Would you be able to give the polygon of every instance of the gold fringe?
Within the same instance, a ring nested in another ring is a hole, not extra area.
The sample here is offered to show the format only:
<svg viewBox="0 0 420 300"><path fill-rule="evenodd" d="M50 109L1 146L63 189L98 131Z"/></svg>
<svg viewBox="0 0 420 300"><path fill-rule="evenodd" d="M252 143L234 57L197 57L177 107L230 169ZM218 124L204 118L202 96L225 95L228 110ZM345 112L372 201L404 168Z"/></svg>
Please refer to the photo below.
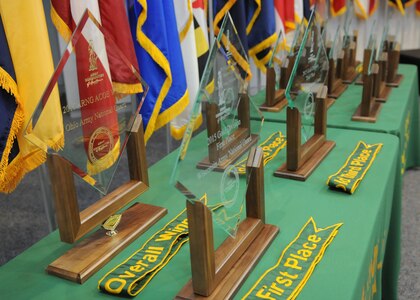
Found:
<svg viewBox="0 0 420 300"><path fill-rule="evenodd" d="M37 150L29 154L24 157L20 154L16 157L8 167L6 171L8 175L0 183L0 192L5 193L9 193L13 192L22 179L26 174L39 166L45 162L47 154L41 150Z"/></svg>
<svg viewBox="0 0 420 300"><path fill-rule="evenodd" d="M114 92L116 92L122 94L134 94L141 93L143 92L143 88L141 84L142 83L136 83L132 84L128 83L112 82L112 84Z"/></svg>
<svg viewBox="0 0 420 300"><path fill-rule="evenodd" d="M159 114L156 120L156 126L155 130L157 130L162 127L168 123L177 116L183 111L185 110L189 103L189 93L187 88L183 96L175 103L170 107L163 112Z"/></svg>
<svg viewBox="0 0 420 300"><path fill-rule="evenodd" d="M21 130L24 122L24 113L23 104L18 93L18 90L16 82L13 79L4 69L0 67L0 87L13 96L17 105L10 128L9 134L2 155L0 162L0 181L3 181L5 176L8 175L9 156L14 143L17 137L18 132Z"/></svg>
<svg viewBox="0 0 420 300"><path fill-rule="evenodd" d="M179 140L181 140L183 137L188 124L185 124L184 126L177 128L173 126L172 125L170 129L171 131L171 135L174 139ZM195 121L193 131L195 131L201 126L203 121L202 115L201 112Z"/></svg>
<svg viewBox="0 0 420 300"><path fill-rule="evenodd" d="M57 30L66 42L70 41L71 35L72 37L72 32L68 26L64 21L59 15L52 4L51 2L51 8L50 13L52 21Z"/></svg>

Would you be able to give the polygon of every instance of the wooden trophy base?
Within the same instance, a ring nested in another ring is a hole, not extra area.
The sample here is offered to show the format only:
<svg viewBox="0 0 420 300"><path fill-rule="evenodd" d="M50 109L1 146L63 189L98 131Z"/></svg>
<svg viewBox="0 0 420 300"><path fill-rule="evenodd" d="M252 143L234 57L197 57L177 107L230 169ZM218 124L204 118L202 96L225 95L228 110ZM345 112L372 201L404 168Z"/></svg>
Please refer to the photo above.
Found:
<svg viewBox="0 0 420 300"><path fill-rule="evenodd" d="M278 112L282 110L287 104L287 100L285 97L285 91L283 90L277 90L275 96L276 102L274 105L270 106L265 102L260 106L260 110L262 111L273 112Z"/></svg>
<svg viewBox="0 0 420 300"><path fill-rule="evenodd" d="M355 85L363 85L363 76L361 76L355 81Z"/></svg>
<svg viewBox="0 0 420 300"><path fill-rule="evenodd" d="M379 97L375 97L375 101L384 103L387 102L389 95L391 92L392 88L388 86L384 85L384 86L380 93Z"/></svg>
<svg viewBox="0 0 420 300"><path fill-rule="evenodd" d="M326 104L328 110L334 103L335 103L336 99L332 98L326 98Z"/></svg>
<svg viewBox="0 0 420 300"><path fill-rule="evenodd" d="M334 84L334 88L330 94L329 92L328 97L336 99L340 97L348 87L348 86L349 85L343 84L341 80L339 80Z"/></svg>
<svg viewBox="0 0 420 300"><path fill-rule="evenodd" d="M265 224L260 232L230 269L224 278L220 280L213 292L208 296L199 295L194 293L191 279L187 284L186 284L175 298L179 300L196 299L212 299L216 300L223 299L230 299L234 296L248 276L251 271L265 252L279 232L278 226ZM224 258L229 247L234 239L228 238L216 251L215 256ZM216 269L219 269L220 264L216 264ZM241 234L238 229L237 237ZM243 239L247 239L246 235Z"/></svg>
<svg viewBox="0 0 420 300"><path fill-rule="evenodd" d="M357 109L353 115L352 118L353 121L367 122L374 123L376 122L378 114L379 114L382 104L381 102L373 102L371 109L371 115L369 116L362 116L361 113L361 105L359 105Z"/></svg>
<svg viewBox="0 0 420 300"><path fill-rule="evenodd" d="M352 84L354 81L359 75L359 74L356 70L356 69L352 67L348 70L346 75L344 79L342 79L342 82L346 84Z"/></svg>
<svg viewBox="0 0 420 300"><path fill-rule="evenodd" d="M209 158L208 156L198 163L196 167L199 169L203 169L205 170L211 168L215 171L222 172L230 165L238 159L250 148L257 143L258 139L258 135L252 134L251 134L249 138L251 139L245 147L243 147L241 151L237 151L234 155L229 156L229 158L224 160L223 161L218 163L216 167L214 167L214 163L210 162Z"/></svg>
<svg viewBox="0 0 420 300"><path fill-rule="evenodd" d="M399 87L399 86L402 81L404 77L402 74L398 74L395 76L395 80L392 82L387 82L386 85L390 87Z"/></svg>
<svg viewBox="0 0 420 300"><path fill-rule="evenodd" d="M100 229L85 239L49 265L46 270L49 274L82 284L91 276L100 269L117 254L154 224L167 213L167 209L160 207L141 203L137 203L123 212L120 223L117 228L117 234L109 237L104 229Z"/></svg>
<svg viewBox="0 0 420 300"><path fill-rule="evenodd" d="M287 163L285 163L279 168L274 172L274 176L278 177L291 179L295 180L304 181L310 176L315 169L335 146L335 142L331 141L325 141L321 147L315 152L311 156L299 169L295 171L291 171L287 169Z"/></svg>

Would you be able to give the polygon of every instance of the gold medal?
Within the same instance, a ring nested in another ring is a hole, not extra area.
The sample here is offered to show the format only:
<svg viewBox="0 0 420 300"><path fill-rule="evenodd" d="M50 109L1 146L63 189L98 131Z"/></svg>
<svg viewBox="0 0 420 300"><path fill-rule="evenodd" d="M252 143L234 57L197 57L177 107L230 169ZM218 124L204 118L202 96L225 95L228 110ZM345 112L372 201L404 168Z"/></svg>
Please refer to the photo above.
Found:
<svg viewBox="0 0 420 300"><path fill-rule="evenodd" d="M116 228L120 222L122 216L121 214L117 214L109 217L102 225L102 227L108 232L106 233L108 236L112 236L116 234L117 234Z"/></svg>

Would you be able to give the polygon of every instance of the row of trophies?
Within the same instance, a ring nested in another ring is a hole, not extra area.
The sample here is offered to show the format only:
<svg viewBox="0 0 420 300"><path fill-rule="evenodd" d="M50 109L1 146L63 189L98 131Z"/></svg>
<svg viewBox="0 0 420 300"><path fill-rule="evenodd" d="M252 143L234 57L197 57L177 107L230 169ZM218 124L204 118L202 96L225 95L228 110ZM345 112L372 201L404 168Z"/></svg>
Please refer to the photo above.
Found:
<svg viewBox="0 0 420 300"><path fill-rule="evenodd" d="M79 94L66 93L67 97L61 97L64 144L63 150L48 154L48 164L54 196L57 221L61 240L68 243L81 242L46 267L48 273L80 283L84 282L124 248L167 213L165 208L137 202L122 213L117 235L114 227L108 236L102 228L86 237L88 233L149 189L149 184L142 121L139 111L147 91L147 85L141 78L135 66L131 65L91 13L87 10L75 30L66 52L60 62L42 98L26 131L26 138L44 150L49 149L49 141L37 133L37 123L48 117L46 113L48 106L54 105L59 81ZM256 147L263 124L263 115L248 94L249 67L247 58L229 13L220 25L220 31L211 49L191 116L171 175L171 184L185 195L188 216L192 280L179 292L178 299L193 299L199 296L215 299L228 298L235 293L279 231L278 227L265 223L264 174L262 148ZM292 45L287 52L281 33L273 49L273 55L267 67L266 101L260 110L280 111L287 105L287 160L273 175L304 181L336 144L327 140L327 109L357 76L356 67L357 34L349 35L349 21L346 17L343 37L339 27L332 42L326 42L324 25L314 10L309 21L296 29ZM381 105L376 101L386 98L387 86L398 84L400 76L396 75L399 45L388 37L386 30L378 52L373 35L364 54L362 82L363 86L362 103L352 119L374 121ZM83 211L79 210L74 173L105 195L101 199ZM130 180L112 192L106 193L125 147L127 150ZM120 72L127 74L138 96L123 92L112 80L111 59L119 61ZM201 133L192 139L195 122L204 108L207 134ZM218 249L214 249L213 222L223 229L227 237ZM241 175L235 162L246 158L246 176ZM208 207L223 204L213 212ZM79 72L73 72L75 63Z"/></svg>

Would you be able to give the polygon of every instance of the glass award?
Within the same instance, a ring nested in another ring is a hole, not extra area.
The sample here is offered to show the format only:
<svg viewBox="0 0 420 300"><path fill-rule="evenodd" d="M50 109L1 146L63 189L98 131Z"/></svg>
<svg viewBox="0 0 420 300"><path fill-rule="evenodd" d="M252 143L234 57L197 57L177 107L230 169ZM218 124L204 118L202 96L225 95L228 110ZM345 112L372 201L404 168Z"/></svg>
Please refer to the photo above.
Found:
<svg viewBox="0 0 420 300"><path fill-rule="evenodd" d="M342 46L343 52L342 64L339 71L340 73L340 77L344 83L349 84L353 82L357 78L358 74L356 70L357 65L360 64L356 60L356 56L358 37L357 31L351 31L353 22L354 14L353 6L352 1L348 1L347 4L348 5L345 16L343 28L344 33Z"/></svg>
<svg viewBox="0 0 420 300"><path fill-rule="evenodd" d="M139 111L148 88L139 75L135 52L125 48L123 53L113 40L113 35L101 25L90 11L86 9L69 39L69 43L38 104L25 131L26 138L47 153L47 162L54 199L57 223L61 241L68 243L73 243L83 238L83 241L67 251L50 264L46 269L49 274L80 283L84 282L135 239L166 214L167 209L153 205L136 202L124 211L120 211L149 188L142 119ZM79 176L102 194L106 194L81 212L74 177ZM124 149L126 149L130 179L109 193L108 189ZM53 127L58 119L61 134L54 144L43 133L41 126L49 122ZM51 116L50 110L52 105L57 107L57 116ZM128 34L126 42L131 45L131 36ZM132 98L137 93L138 100ZM77 256L77 263L73 260Z"/></svg>
<svg viewBox="0 0 420 300"><path fill-rule="evenodd" d="M397 18L392 15L389 19L392 25L389 27L388 36L385 47L387 54L387 61L388 65L387 69L386 82L387 86L392 87L398 87L403 79L403 74L398 74L398 70L400 55L400 48L403 41L402 24L399 13Z"/></svg>
<svg viewBox="0 0 420 300"><path fill-rule="evenodd" d="M376 122L377 117L379 113L381 107L381 103L375 100L375 90L379 82L379 69L378 64L375 63L377 46L377 42L374 34L371 34L368 42L368 46L365 50L365 56L363 76L363 88L361 104L358 107L352 117L352 121L371 122Z"/></svg>
<svg viewBox="0 0 420 300"><path fill-rule="evenodd" d="M329 63L328 84L328 97L334 99L338 99L347 88L347 86L343 82L340 75L342 71L343 63L343 57L344 53L342 47L342 41L343 43L342 35L342 31L341 26L338 26L333 36L332 40L328 42L327 47L327 51Z"/></svg>
<svg viewBox="0 0 420 300"><path fill-rule="evenodd" d="M297 26L294 32L294 34L293 39L291 44L289 53L289 57L293 57L296 56L303 39L306 28L307 27L306 22L305 20L302 20L302 22L297 24Z"/></svg>
<svg viewBox="0 0 420 300"><path fill-rule="evenodd" d="M329 71L329 63L318 21L315 12L312 12L300 46L286 90L286 97L288 102L286 123L287 123L287 161L274 172L275 176L294 180L305 181L333 148L336 142L326 140L327 128L327 97L328 89L326 85Z"/></svg>
<svg viewBox="0 0 420 300"><path fill-rule="evenodd" d="M106 194L129 136L130 130L139 111L148 88L139 75L137 66L133 65L124 55L110 36L92 15L87 10L71 37L70 41L43 95L37 106L25 131L25 137L41 149L49 153L56 153L71 163L73 172L101 193ZM39 125L44 123L51 117L48 110L50 106L59 103L61 108L59 117L62 123L61 145L54 150L50 147L51 141L39 132ZM131 96L138 92L137 101Z"/></svg>
<svg viewBox="0 0 420 300"><path fill-rule="evenodd" d="M339 55L342 49L343 45L343 41L341 35L341 26L339 25L336 30L333 36L333 38L328 48L328 57L336 62Z"/></svg>
<svg viewBox="0 0 420 300"><path fill-rule="evenodd" d="M295 59L295 63L286 90L286 96L289 108L297 108L301 116L302 132L302 143L305 143L314 135L315 99L317 94L327 84L328 66L328 58L321 36L319 24L314 13L312 13L303 37L302 43Z"/></svg>
<svg viewBox="0 0 420 300"><path fill-rule="evenodd" d="M248 59L231 18L227 13L222 23L221 29L211 49L191 116L181 144L177 160L172 175L172 183L193 202L199 201L206 195L206 206L211 207L220 204L224 204L218 209L213 211L213 219L225 232L234 237L241 218L244 214L244 201L247 188L249 174L242 174L235 162L242 157L247 157L250 149L258 140L263 118L261 113L248 96L248 85L250 74ZM199 135L192 140L192 133L195 121L200 112L200 103L205 108L206 122L206 132ZM250 122L250 114L257 119Z"/></svg>
<svg viewBox="0 0 420 300"><path fill-rule="evenodd" d="M286 40L283 35L283 31L281 29L278 34L278 37L272 49L272 54L267 65L266 70L266 93L265 102L259 107L263 111L277 112L284 108L287 103L284 98L284 90L287 83L288 78L288 64L287 57Z"/></svg>
<svg viewBox="0 0 420 300"><path fill-rule="evenodd" d="M380 42L378 46L377 56L376 60L379 61L381 58L384 52L387 52L388 48L388 41L389 25L390 24L386 23L383 29L383 31L381 37Z"/></svg>

